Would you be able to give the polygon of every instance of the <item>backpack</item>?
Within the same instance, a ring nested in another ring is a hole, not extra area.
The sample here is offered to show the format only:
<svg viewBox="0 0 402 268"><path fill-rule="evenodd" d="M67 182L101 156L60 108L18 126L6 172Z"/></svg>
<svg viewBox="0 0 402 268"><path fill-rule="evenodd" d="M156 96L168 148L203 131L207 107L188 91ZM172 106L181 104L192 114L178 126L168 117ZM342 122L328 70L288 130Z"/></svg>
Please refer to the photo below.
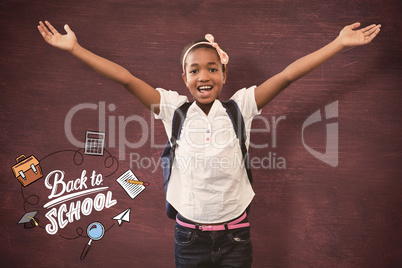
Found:
<svg viewBox="0 0 402 268"><path fill-rule="evenodd" d="M182 126L188 110L192 102L186 102L175 110L172 122L172 133L170 141L167 142L161 156L164 180L165 195L166 195L172 167L175 156L175 149L177 145L177 140L179 140ZM248 152L245 144L246 136L244 121L238 106L234 100L221 102L229 116L233 125L236 135L239 140L240 147L242 152L243 159L249 181L251 184L253 180L249 164ZM177 211L167 200L166 203L166 212L168 217L172 219L176 219Z"/></svg>

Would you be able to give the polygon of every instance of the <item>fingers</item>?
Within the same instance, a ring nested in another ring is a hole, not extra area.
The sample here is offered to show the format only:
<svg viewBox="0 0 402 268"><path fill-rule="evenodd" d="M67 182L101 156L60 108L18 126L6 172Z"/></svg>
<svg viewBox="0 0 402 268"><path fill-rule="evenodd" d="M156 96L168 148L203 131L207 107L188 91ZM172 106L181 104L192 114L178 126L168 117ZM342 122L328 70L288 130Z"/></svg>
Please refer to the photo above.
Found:
<svg viewBox="0 0 402 268"><path fill-rule="evenodd" d="M376 25L374 24L362 29L363 34L364 34L366 39L369 41L371 41L380 31L381 25Z"/></svg>
<svg viewBox="0 0 402 268"><path fill-rule="evenodd" d="M44 36L48 34L48 30L44 25L42 21L40 21L38 27L37 25L39 32L40 30L40 33Z"/></svg>
<svg viewBox="0 0 402 268"><path fill-rule="evenodd" d="M49 31L47 27L46 27L42 21L40 21L38 27L39 32L40 32L45 39L49 37L52 37L53 35L53 33Z"/></svg>
<svg viewBox="0 0 402 268"><path fill-rule="evenodd" d="M350 26L352 30L357 28L360 27L361 23L359 22L355 22L357 23L354 23L351 25Z"/></svg>
<svg viewBox="0 0 402 268"><path fill-rule="evenodd" d="M58 34L58 31L47 21L45 21L45 25L42 21L40 21L38 26L38 30L40 31L43 36L44 37L48 36L50 37L56 34Z"/></svg>
<svg viewBox="0 0 402 268"><path fill-rule="evenodd" d="M72 33L73 32L69 26L68 24L65 24L64 28L67 33Z"/></svg>
<svg viewBox="0 0 402 268"><path fill-rule="evenodd" d="M362 29L362 32L366 33L367 32L372 32L374 30L375 32L377 25L375 24L371 24L373 25L370 25Z"/></svg>
<svg viewBox="0 0 402 268"><path fill-rule="evenodd" d="M377 26L373 28L370 32L368 36L370 41L377 36L377 35L380 31L380 29L381 25L377 25Z"/></svg>
<svg viewBox="0 0 402 268"><path fill-rule="evenodd" d="M53 35L47 28L43 23L43 22L40 21L38 26L37 26L40 33L46 42L50 42L49 41L53 36Z"/></svg>
<svg viewBox="0 0 402 268"><path fill-rule="evenodd" d="M46 25L53 34L58 34L58 31L47 21L45 21L45 23Z"/></svg>
<svg viewBox="0 0 402 268"><path fill-rule="evenodd" d="M380 31L381 25L378 25L372 24L360 30L364 37L364 44L367 44L371 42L377 35Z"/></svg>
<svg viewBox="0 0 402 268"><path fill-rule="evenodd" d="M373 24L359 30L364 33L369 35L378 30L381 26L380 24L376 25L377 24ZM361 23L357 22L355 23L350 25L350 28L353 30L361 26Z"/></svg>

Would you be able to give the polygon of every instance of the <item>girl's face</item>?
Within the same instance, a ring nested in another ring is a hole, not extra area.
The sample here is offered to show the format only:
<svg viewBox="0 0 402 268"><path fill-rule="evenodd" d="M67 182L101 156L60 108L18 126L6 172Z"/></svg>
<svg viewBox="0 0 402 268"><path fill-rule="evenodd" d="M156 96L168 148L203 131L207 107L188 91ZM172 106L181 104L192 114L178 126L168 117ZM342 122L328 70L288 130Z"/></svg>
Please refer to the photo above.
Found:
<svg viewBox="0 0 402 268"><path fill-rule="evenodd" d="M186 85L189 89L197 104L207 115L215 99L219 98L222 88L225 83L227 75L227 71L223 72L221 63L218 55L214 48L199 48L192 51L187 55L186 62L186 73L183 74L183 79Z"/></svg>

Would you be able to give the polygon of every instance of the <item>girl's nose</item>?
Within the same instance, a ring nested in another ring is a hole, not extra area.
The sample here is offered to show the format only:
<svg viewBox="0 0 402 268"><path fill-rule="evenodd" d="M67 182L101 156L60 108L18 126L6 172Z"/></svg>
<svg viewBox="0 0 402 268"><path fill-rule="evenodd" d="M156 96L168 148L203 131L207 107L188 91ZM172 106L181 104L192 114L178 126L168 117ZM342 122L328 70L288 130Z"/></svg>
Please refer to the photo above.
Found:
<svg viewBox="0 0 402 268"><path fill-rule="evenodd" d="M203 70L199 72L198 80L201 81L209 81L210 77L209 79L209 72L204 70Z"/></svg>

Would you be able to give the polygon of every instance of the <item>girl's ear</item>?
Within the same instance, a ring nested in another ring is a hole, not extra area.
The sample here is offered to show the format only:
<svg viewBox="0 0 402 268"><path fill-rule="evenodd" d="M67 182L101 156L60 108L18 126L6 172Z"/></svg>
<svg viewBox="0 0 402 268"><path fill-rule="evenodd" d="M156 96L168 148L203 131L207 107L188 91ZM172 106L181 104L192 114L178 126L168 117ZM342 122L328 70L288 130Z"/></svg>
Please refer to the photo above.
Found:
<svg viewBox="0 0 402 268"><path fill-rule="evenodd" d="M187 87L187 78L185 73L182 73L182 78L183 80Z"/></svg>
<svg viewBox="0 0 402 268"><path fill-rule="evenodd" d="M227 83L226 82L226 81L228 74L227 67L223 73L223 84Z"/></svg>

